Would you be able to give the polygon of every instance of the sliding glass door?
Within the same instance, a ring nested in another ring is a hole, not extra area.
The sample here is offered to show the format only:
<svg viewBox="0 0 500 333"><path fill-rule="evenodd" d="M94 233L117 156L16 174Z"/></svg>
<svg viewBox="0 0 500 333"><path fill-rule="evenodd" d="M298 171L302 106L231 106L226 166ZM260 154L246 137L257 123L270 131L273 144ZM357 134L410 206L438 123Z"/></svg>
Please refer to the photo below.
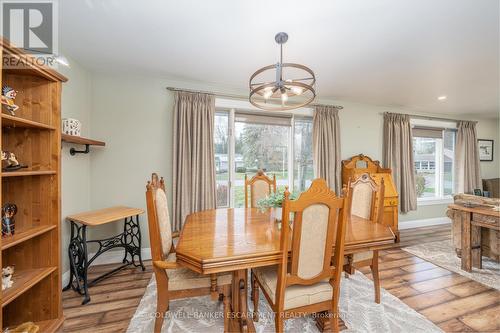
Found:
<svg viewBox="0 0 500 333"><path fill-rule="evenodd" d="M234 129L235 150L234 159L234 196L233 207L244 207L244 176L246 172L250 177L256 173L259 169L263 170L268 176L276 175L278 189L282 189L289 184L288 174L289 166L289 154L290 118L284 118L238 113L235 116Z"/></svg>
<svg viewBox="0 0 500 333"><path fill-rule="evenodd" d="M225 112L217 112L215 116L214 127L214 144L215 158L216 180L217 202L217 207L229 207L230 203L230 175L229 170L230 166L229 159L230 143L229 128L229 113Z"/></svg>
<svg viewBox="0 0 500 333"><path fill-rule="evenodd" d="M289 186L290 190L302 191L308 187L313 178L312 161L312 118L295 118L290 114L273 115L244 112L233 109L216 113L214 134L215 148L215 160L217 176L217 207L244 207L244 178L246 173L250 178L260 169L264 170L269 177L276 175L278 190L284 190L284 186Z"/></svg>
<svg viewBox="0 0 500 333"><path fill-rule="evenodd" d="M304 191L309 187L314 176L313 165L312 146L312 118L299 117L294 117L293 125L293 137L294 159L293 163L294 169L293 176L293 187L295 191Z"/></svg>

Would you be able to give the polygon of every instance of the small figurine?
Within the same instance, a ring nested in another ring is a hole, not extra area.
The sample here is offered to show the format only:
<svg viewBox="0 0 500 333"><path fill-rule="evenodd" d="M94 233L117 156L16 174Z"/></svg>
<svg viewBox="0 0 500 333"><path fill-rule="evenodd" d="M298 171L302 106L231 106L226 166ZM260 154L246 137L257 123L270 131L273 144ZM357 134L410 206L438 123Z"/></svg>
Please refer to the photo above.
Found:
<svg viewBox="0 0 500 333"><path fill-rule="evenodd" d="M16 157L15 154L7 151L1 151L2 158L2 162L7 160L8 166L3 168L2 167L2 171L8 172L10 171L14 171L18 170L22 168L27 168L27 166L26 165L22 165L18 162Z"/></svg>
<svg viewBox="0 0 500 333"><path fill-rule="evenodd" d="M8 288L12 287L13 283L12 276L14 272L14 267L12 266L8 266L4 268L2 268L2 290L8 289Z"/></svg>
<svg viewBox="0 0 500 333"><path fill-rule="evenodd" d="M17 95L17 91L13 89L14 88L8 86L4 86L2 89L1 104L4 105L9 112L12 116L15 116L15 111L19 110L19 106L14 103L15 99Z"/></svg>
<svg viewBox="0 0 500 333"><path fill-rule="evenodd" d="M14 204L6 203L2 208L2 237L6 237L14 235L15 231L15 219L14 217L17 213L17 206Z"/></svg>

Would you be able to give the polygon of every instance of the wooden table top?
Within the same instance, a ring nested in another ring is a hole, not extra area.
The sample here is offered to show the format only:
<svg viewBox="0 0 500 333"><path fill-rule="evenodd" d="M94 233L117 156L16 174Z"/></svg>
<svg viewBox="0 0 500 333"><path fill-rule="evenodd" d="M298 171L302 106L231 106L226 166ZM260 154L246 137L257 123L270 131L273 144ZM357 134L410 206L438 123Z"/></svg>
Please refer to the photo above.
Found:
<svg viewBox="0 0 500 333"><path fill-rule="evenodd" d="M194 270L204 274L224 271L228 271L229 267L248 268L276 264L280 256L280 230L271 213L252 208L238 208L234 209L220 209L204 211L189 215L181 233L176 249L178 261ZM389 227L381 224L373 223L368 220L353 216L347 226L345 252L350 253L371 249L376 249L394 243L395 236Z"/></svg>
<svg viewBox="0 0 500 333"><path fill-rule="evenodd" d="M481 206L470 207L466 207L462 205L454 204L452 204L448 206L448 208L474 213L497 217L500 217L500 211L497 211L493 210L493 207L485 206L479 205Z"/></svg>
<svg viewBox="0 0 500 333"><path fill-rule="evenodd" d="M66 218L67 221L71 221L78 222L85 225L92 226L102 225L124 219L128 217L139 215L144 213L144 210L140 209L123 206L116 206L113 207L90 211L68 216Z"/></svg>

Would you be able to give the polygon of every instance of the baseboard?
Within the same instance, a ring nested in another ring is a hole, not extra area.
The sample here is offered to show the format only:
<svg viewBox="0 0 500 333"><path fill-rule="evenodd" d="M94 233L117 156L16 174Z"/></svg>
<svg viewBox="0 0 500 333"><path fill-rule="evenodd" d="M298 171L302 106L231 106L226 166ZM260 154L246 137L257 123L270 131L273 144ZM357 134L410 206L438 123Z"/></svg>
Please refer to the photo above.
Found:
<svg viewBox="0 0 500 333"><path fill-rule="evenodd" d="M121 263L123 259L124 255L124 250L118 251L110 251L105 253L100 256L94 261L92 262L91 266L98 265L108 264ZM151 248L142 248L141 251L142 260L151 260ZM69 282L70 275L70 271L68 270L62 274L62 286L65 287ZM89 259L96 253L89 253Z"/></svg>
<svg viewBox="0 0 500 333"><path fill-rule="evenodd" d="M451 220L447 217L439 217L435 218L423 219L416 220L404 221L400 221L398 226L400 231L401 230L415 228L430 226L436 225L449 224L451 223Z"/></svg>

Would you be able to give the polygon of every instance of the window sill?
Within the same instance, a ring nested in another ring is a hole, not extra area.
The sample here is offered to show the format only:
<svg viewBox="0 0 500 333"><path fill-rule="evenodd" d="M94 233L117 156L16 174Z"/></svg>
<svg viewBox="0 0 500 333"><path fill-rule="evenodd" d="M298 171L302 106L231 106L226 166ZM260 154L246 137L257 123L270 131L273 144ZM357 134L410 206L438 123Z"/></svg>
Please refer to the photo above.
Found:
<svg viewBox="0 0 500 333"><path fill-rule="evenodd" d="M453 203L453 197L449 196L451 197L437 198L425 198L417 199L417 206L423 206L436 205L449 204Z"/></svg>

